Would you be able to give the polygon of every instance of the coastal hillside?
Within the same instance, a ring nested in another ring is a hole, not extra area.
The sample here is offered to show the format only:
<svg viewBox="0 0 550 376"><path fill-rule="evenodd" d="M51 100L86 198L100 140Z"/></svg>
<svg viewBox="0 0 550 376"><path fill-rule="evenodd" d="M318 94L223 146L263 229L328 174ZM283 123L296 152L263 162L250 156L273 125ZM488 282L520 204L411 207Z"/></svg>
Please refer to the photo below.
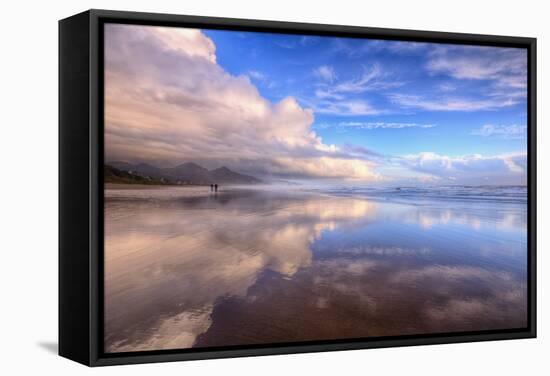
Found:
<svg viewBox="0 0 550 376"><path fill-rule="evenodd" d="M214 182L221 182L225 184L257 184L261 182L260 180L254 177L238 173L232 171L226 167L221 167L214 170L209 171L209 175Z"/></svg>
<svg viewBox="0 0 550 376"><path fill-rule="evenodd" d="M201 185L214 183L209 174L209 170L205 168L194 163L184 163L177 166L170 168L166 168L161 170L164 175L170 179L176 181L184 182L190 184L201 184Z"/></svg>
<svg viewBox="0 0 550 376"><path fill-rule="evenodd" d="M174 167L165 168L161 168L145 163L133 164L125 162L114 161L105 166L119 171L118 175L114 174L109 170L109 175L115 175L118 179L122 172L128 174L123 179L131 179L131 177L140 177L136 180L147 179L152 182L160 182L159 184L198 185L220 184L227 185L250 184L258 184L263 181L255 177L235 172L224 166L213 170L209 170L195 163L189 162L183 163ZM153 185L158 183L149 183Z"/></svg>
<svg viewBox="0 0 550 376"><path fill-rule="evenodd" d="M104 182L107 183L130 184L164 185L170 184L172 183L163 178L147 176L134 172L125 171L109 165L104 165Z"/></svg>

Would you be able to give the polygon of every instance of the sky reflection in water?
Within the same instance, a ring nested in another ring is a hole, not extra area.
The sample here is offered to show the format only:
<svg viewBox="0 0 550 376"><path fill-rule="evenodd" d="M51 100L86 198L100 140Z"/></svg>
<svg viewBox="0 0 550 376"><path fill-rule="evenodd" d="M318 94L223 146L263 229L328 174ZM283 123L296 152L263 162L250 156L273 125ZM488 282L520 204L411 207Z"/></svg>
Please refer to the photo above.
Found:
<svg viewBox="0 0 550 376"><path fill-rule="evenodd" d="M525 327L526 323L526 204L454 201L424 201L417 205L356 197L340 197L316 193L234 189L221 192L215 196L201 188L159 188L139 190L106 189L105 209L105 348L107 352L117 352L266 343Z"/></svg>

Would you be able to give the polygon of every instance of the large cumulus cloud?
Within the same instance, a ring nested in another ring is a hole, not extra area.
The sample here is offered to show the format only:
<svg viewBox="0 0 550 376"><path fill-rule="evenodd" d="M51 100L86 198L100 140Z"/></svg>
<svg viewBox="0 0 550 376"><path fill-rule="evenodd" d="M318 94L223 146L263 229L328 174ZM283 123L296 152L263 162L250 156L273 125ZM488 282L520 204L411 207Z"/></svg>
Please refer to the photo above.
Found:
<svg viewBox="0 0 550 376"><path fill-rule="evenodd" d="M349 154L333 145L327 145L311 129L313 114L311 110L303 108L290 95L275 104L262 97L248 77L231 75L216 63L215 43L199 30L176 28L110 24L106 26L105 39L105 133L106 159L153 163L166 166L193 160L210 168L226 165L237 170L263 176L321 177L372 180L378 177L373 171L373 162Z"/></svg>

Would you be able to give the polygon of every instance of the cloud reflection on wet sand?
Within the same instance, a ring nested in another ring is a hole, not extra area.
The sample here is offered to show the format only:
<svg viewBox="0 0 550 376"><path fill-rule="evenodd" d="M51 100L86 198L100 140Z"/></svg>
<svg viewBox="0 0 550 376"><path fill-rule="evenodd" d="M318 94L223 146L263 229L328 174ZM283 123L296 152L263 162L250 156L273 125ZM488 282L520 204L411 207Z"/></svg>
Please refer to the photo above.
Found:
<svg viewBox="0 0 550 376"><path fill-rule="evenodd" d="M420 219L425 208L371 202L363 199L335 197L292 192L282 193L240 190L226 191L215 196L188 188L171 188L162 190L107 190L105 213L105 347L107 352L116 352L293 341L514 327L525 325L525 285L521 241L506 247L480 232L486 220L475 215L471 221L447 208L437 225L444 229L425 228ZM445 245L457 242L456 228L476 235L476 245L463 253ZM483 247L503 251L504 258L493 265L480 251ZM507 218L496 216L490 223L504 223ZM410 241L421 228L423 236ZM431 217L439 218L436 209Z"/></svg>
<svg viewBox="0 0 550 376"><path fill-rule="evenodd" d="M173 200L125 199L107 199L106 208L105 284L106 302L106 343L108 351L128 351L191 347L196 336L209 327L209 313L217 299L229 296L244 296L262 270L267 269L289 278L301 267L310 266L312 259L310 245L324 229L333 229L350 219L366 217L373 206L366 201L349 199L344 200L293 196L272 197L252 194L243 196L239 193L233 194L228 192L222 196L181 197Z"/></svg>

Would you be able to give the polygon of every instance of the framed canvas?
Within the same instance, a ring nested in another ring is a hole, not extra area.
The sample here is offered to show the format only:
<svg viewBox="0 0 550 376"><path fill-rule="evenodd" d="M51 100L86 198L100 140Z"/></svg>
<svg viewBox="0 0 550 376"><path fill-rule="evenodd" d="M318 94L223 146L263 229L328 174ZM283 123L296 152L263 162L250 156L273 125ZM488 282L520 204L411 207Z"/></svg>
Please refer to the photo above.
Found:
<svg viewBox="0 0 550 376"><path fill-rule="evenodd" d="M525 338L536 337L536 40L532 38L464 34L95 10L91 10L59 21L59 216L59 354L88 366Z"/></svg>

